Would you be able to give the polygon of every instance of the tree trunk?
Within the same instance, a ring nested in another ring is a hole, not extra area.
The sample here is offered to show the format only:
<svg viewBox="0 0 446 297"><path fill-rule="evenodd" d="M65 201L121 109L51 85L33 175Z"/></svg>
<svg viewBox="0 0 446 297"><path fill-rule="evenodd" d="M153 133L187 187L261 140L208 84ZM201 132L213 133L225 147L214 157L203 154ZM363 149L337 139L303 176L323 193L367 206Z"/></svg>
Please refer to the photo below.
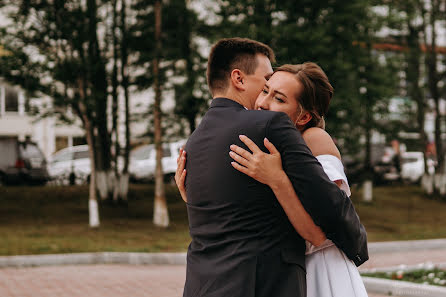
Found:
<svg viewBox="0 0 446 297"><path fill-rule="evenodd" d="M426 44L427 49L426 62L428 77L428 84L430 92L435 104L435 143L437 158L437 164L435 172L434 185L436 190L442 195L446 194L446 191L444 179L444 170L445 162L442 138L442 127L441 122L442 116L440 112L440 97L438 83L440 79L437 67L438 59L436 51L436 36L437 34L435 24L437 23L437 19L439 12L439 1L432 0L431 4L429 22L431 30L431 36L430 45Z"/></svg>
<svg viewBox="0 0 446 297"><path fill-rule="evenodd" d="M118 161L120 150L119 140L118 117L118 50L117 45L118 41L117 30L117 0L113 0L112 4L113 8L112 42L113 44L112 48L113 50L113 63L111 79L112 91L112 135L114 135L114 156L113 160L115 165L114 167L116 176L119 176Z"/></svg>
<svg viewBox="0 0 446 297"><path fill-rule="evenodd" d="M125 138L124 159L124 163L123 170L121 178L120 187L120 196L122 200L127 201L129 180L128 168L129 166L130 144L130 125L129 102L128 80L127 69L127 63L128 59L127 48L127 39L126 16L126 0L122 0L121 9L121 32L122 36L121 41L121 72L122 86L124 93L125 107Z"/></svg>
<svg viewBox="0 0 446 297"><path fill-rule="evenodd" d="M110 183L111 179L111 154L110 135L107 126L107 81L105 65L101 55L97 34L97 5L96 0L87 0L88 34L88 78L90 93L89 95L94 103L95 116L94 121L95 135L97 154L97 158L96 163L97 167L98 188L101 198L104 199L111 197L113 190L113 184Z"/></svg>
<svg viewBox="0 0 446 297"><path fill-rule="evenodd" d="M98 204L96 194L96 176L94 150L93 152L94 143L93 131L90 120L87 118L84 119L85 124L85 128L87 133L87 141L89 149L90 164L91 172L90 176L89 193L89 223L90 227L95 228L99 227L100 223L99 219L99 215Z"/></svg>
<svg viewBox="0 0 446 297"><path fill-rule="evenodd" d="M363 190L363 199L368 202L372 201L373 197L373 178L372 155L372 142L371 144L373 119L373 107L372 98L368 89L369 85L368 75L373 72L370 65L371 54L371 44L367 42L366 53L368 58L366 64L365 71L366 72L362 73L364 82L365 91L359 93L363 93L365 109L365 121L364 125L365 139L365 151L364 170L365 172Z"/></svg>
<svg viewBox="0 0 446 297"><path fill-rule="evenodd" d="M420 149L423 153L424 171L421 184L423 190L428 194L432 194L433 179L429 176L426 151L427 145L427 136L425 130L425 115L426 105L423 91L420 85L420 71L422 55L420 44L420 33L422 33L422 27L411 24L416 14L414 13L416 8L409 3L406 3L406 10L408 14L407 21L407 25L409 33L407 37L407 42L409 49L407 56L407 60L408 64L406 77L409 84L408 92L417 105L417 127L419 135L419 143Z"/></svg>
<svg viewBox="0 0 446 297"><path fill-rule="evenodd" d="M373 171L371 163L371 128L368 121L370 116L371 118L371 114L369 117L369 112L372 113L368 109L366 117L367 118L366 129L366 134L365 132L366 140L366 154L364 167L365 171L365 178L363 186L363 200L367 202L371 202L373 199Z"/></svg>
<svg viewBox="0 0 446 297"><path fill-rule="evenodd" d="M159 67L161 47L161 1L157 0L155 3L155 31L156 55L152 63L154 82L155 95L154 112L155 139L156 155L155 189L154 212L153 223L158 226L165 227L169 226L169 218L165 194L162 164L162 145L161 114L161 97L160 74Z"/></svg>
<svg viewBox="0 0 446 297"><path fill-rule="evenodd" d="M96 194L96 167L94 145L94 131L91 120L88 113L87 109L83 102L79 102L79 110L81 114L85 129L86 133L87 142L89 150L90 166L91 171L90 174L89 197L89 227L96 228L100 226L98 204ZM85 98L84 88L83 83L80 83L79 91L80 91L81 98Z"/></svg>

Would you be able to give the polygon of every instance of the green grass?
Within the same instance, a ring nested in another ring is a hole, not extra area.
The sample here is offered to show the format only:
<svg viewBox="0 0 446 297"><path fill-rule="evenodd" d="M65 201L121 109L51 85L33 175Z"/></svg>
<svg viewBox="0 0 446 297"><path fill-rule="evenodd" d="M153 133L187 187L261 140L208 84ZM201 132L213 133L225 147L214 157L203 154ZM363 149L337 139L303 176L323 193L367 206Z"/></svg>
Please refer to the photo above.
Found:
<svg viewBox="0 0 446 297"><path fill-rule="evenodd" d="M155 227L152 222L153 206L153 185L131 185L128 208L100 205L101 225L99 229L88 228L88 187L0 187L0 255L33 254L109 251L144 252L171 252L186 251L190 239L188 231L186 207L174 187L168 185L166 189L171 224L167 229ZM369 204L360 201L360 192L353 190L353 202L368 232L369 241L405 240L446 237L446 203L427 199L417 187L413 186L385 187L375 188L373 202Z"/></svg>
<svg viewBox="0 0 446 297"><path fill-rule="evenodd" d="M358 213L367 231L369 241L415 240L419 239L446 238L446 202L437 200L430 199L424 194L419 186L390 186L388 187L378 187L374 188L374 199L372 203L366 203L361 201L361 192L353 189L352 198Z"/></svg>
<svg viewBox="0 0 446 297"><path fill-rule="evenodd" d="M444 286L446 287L446 270L442 270L437 268L430 270L426 270L422 269L408 272L402 270L395 272L389 272L367 273L362 273L362 276L365 276L381 278L396 280L407 281L411 282L427 284L431 285Z"/></svg>
<svg viewBox="0 0 446 297"><path fill-rule="evenodd" d="M38 187L34 188L6 187L0 187L0 255L61 253L80 252L115 251L137 252L184 251L190 239L188 231L186 207L175 188L168 186L166 190L171 224L167 229L155 227L152 222L153 206L153 186L141 185L131 185L128 208L101 204L100 210L101 224L100 229L91 229L88 225L88 187Z"/></svg>

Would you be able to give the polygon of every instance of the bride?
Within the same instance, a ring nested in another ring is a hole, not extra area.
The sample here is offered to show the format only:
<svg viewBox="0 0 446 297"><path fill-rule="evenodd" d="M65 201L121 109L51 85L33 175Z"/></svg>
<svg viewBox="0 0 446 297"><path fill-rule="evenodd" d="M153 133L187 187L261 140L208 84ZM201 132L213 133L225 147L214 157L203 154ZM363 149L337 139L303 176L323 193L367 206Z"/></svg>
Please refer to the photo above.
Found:
<svg viewBox="0 0 446 297"><path fill-rule="evenodd" d="M327 77L321 68L314 63L308 62L300 65L284 65L276 69L257 98L255 108L286 113L301 133L308 147L321 164L328 177L350 196L350 190L341 160L341 156L331 137L325 130L324 116L327 112L333 93L333 89ZM362 279L353 261L347 258L343 251L336 247L326 236L319 227L319 233L318 240L306 238L307 297L362 297L367 295ZM277 191L278 183L288 179L282 167L281 156L272 143L265 138L264 144L270 153L265 153L253 142L247 136L241 135L240 139L250 151L235 145L231 145L229 155L234 160L231 164L237 170L269 186L274 192L278 201L283 201L280 196L284 193L295 193L291 183L285 183L288 191ZM183 200L187 201L184 183L186 176L185 164L186 160L186 152L181 149L175 179ZM296 230L302 235L302 226L295 226Z"/></svg>

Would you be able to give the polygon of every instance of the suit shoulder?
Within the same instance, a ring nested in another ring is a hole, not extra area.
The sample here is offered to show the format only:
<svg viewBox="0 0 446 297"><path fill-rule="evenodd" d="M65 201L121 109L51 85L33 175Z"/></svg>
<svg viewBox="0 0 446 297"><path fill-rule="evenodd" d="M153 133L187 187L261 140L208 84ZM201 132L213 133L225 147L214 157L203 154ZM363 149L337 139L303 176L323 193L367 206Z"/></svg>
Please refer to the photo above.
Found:
<svg viewBox="0 0 446 297"><path fill-rule="evenodd" d="M247 110L245 111L246 115L246 118L250 120L250 121L254 119L266 122L275 121L289 121L289 117L285 114L286 113L273 111L265 110Z"/></svg>

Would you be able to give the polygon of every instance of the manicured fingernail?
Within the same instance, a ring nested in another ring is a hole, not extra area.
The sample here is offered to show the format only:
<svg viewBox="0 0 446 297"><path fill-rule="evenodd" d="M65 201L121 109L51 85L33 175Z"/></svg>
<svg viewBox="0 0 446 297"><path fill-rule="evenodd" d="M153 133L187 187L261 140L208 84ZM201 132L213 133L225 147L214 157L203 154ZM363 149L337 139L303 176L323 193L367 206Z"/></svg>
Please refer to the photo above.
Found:
<svg viewBox="0 0 446 297"><path fill-rule="evenodd" d="M231 151L232 150L235 149L235 145L233 144L231 145L230 146Z"/></svg>
<svg viewBox="0 0 446 297"><path fill-rule="evenodd" d="M242 139L242 138L247 136L243 135L239 135L239 138Z"/></svg>
<svg viewBox="0 0 446 297"><path fill-rule="evenodd" d="M231 150L229 153L230 156L233 156L234 154Z"/></svg>

